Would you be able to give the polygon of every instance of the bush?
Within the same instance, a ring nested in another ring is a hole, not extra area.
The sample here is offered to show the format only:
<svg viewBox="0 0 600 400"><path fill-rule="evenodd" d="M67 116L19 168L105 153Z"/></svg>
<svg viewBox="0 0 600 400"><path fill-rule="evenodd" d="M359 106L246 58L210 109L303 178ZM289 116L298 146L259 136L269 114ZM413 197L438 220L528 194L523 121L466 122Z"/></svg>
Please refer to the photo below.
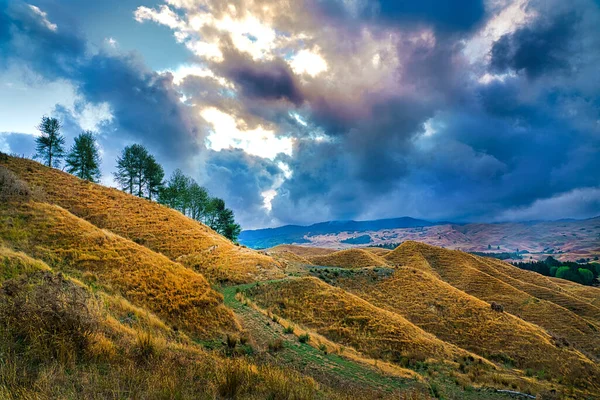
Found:
<svg viewBox="0 0 600 400"><path fill-rule="evenodd" d="M310 337L308 333L304 333L306 334L299 335L298 339L300 343L308 343L310 339Z"/></svg>
<svg viewBox="0 0 600 400"><path fill-rule="evenodd" d="M17 200L21 199L26 201L31 198L32 192L27 184L21 180L11 171L5 167L0 166L0 200L4 201Z"/></svg>
<svg viewBox="0 0 600 400"><path fill-rule="evenodd" d="M229 349L234 349L236 346L238 341L238 337L236 335L228 334L227 333L226 340L226 344Z"/></svg>
<svg viewBox="0 0 600 400"><path fill-rule="evenodd" d="M156 355L157 351L157 347L151 333L147 331L143 332L138 332L134 349L134 353L137 357L139 361L146 362L152 359Z"/></svg>
<svg viewBox="0 0 600 400"><path fill-rule="evenodd" d="M284 344L282 339L280 338L277 339L268 343L268 348L270 352L276 352L281 350L284 348Z"/></svg>
<svg viewBox="0 0 600 400"><path fill-rule="evenodd" d="M503 305L497 303L492 301L490 304L493 311L500 312L504 312L504 308Z"/></svg>
<svg viewBox="0 0 600 400"><path fill-rule="evenodd" d="M66 279L60 273L56 275L46 271L41 271L19 278L5 281L0 291L0 331L4 344L15 346L14 351L25 353L34 360L42 361L53 359L64 363L73 362L79 357L84 357L91 342L89 337L98 329L100 318L99 306L94 296L85 289Z"/></svg>
<svg viewBox="0 0 600 400"><path fill-rule="evenodd" d="M292 325L290 325L284 328L284 333L287 334L293 334L295 329Z"/></svg>

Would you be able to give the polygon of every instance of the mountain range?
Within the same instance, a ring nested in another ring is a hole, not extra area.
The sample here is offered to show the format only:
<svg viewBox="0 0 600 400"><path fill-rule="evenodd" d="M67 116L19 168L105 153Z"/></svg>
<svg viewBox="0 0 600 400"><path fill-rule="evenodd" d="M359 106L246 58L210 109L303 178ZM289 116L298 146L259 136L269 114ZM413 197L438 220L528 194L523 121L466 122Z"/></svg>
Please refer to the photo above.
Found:
<svg viewBox="0 0 600 400"><path fill-rule="evenodd" d="M535 221L495 223L466 223L434 222L406 217L368 221L335 221L319 223L308 226L289 225L275 228L242 231L239 239L242 244L255 249L267 248L282 244L299 244L310 246L340 249L365 246L394 246L408 240L414 240L446 248L474 252L491 252L524 253L526 258L540 259L551 255L562 260L592 259L600 255L600 217L581 220Z"/></svg>

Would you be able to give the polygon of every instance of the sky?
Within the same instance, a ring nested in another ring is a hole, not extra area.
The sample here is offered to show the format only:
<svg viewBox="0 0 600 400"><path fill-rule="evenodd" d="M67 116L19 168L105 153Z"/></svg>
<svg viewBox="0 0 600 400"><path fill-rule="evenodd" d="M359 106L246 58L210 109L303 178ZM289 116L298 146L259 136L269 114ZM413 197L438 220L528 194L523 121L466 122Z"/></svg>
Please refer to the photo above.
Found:
<svg viewBox="0 0 600 400"><path fill-rule="evenodd" d="M102 183L112 186L117 156L126 145L142 143L170 173L178 167L227 202L244 229L351 219L359 220L405 216L435 220L492 222L591 217L600 215L600 0L419 0L102 0L0 0L0 151L32 157L37 126L43 114L60 119L68 146L83 129L96 132L102 157Z"/></svg>

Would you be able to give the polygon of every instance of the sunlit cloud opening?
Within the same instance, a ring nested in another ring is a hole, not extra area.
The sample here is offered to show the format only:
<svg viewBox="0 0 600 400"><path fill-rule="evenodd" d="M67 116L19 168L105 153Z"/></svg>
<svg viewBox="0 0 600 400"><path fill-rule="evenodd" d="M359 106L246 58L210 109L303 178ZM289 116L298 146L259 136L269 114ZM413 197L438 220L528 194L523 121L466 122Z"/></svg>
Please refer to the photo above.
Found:
<svg viewBox="0 0 600 400"><path fill-rule="evenodd" d="M203 109L200 114L208 123L212 125L212 131L206 139L208 148L217 151L230 148L239 148L249 154L273 160L278 154L282 153L292 156L293 139L288 137L277 137L274 132L259 126L256 129L243 131L239 129L235 117L213 107Z"/></svg>
<svg viewBox="0 0 600 400"><path fill-rule="evenodd" d="M314 77L328 70L328 65L324 58L318 53L318 48L311 50L303 49L291 58L290 66L296 74L306 74Z"/></svg>

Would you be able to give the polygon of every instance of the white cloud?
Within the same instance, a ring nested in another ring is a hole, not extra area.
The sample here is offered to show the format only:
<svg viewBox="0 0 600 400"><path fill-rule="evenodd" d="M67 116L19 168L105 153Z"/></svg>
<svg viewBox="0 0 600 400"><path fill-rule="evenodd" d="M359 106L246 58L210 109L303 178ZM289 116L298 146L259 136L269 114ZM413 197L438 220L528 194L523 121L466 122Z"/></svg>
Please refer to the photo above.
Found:
<svg viewBox="0 0 600 400"><path fill-rule="evenodd" d="M167 26L172 29L179 29L184 27L184 23L180 20L176 13L171 10L167 5L161 6L159 11L143 6L138 7L134 12L134 16L135 20L141 23L147 20L151 20L163 25Z"/></svg>
<svg viewBox="0 0 600 400"><path fill-rule="evenodd" d="M118 44L117 40L111 37L107 37L109 38L105 38L105 42L109 47L113 48L117 48Z"/></svg>
<svg viewBox="0 0 600 400"><path fill-rule="evenodd" d="M238 121L232 116L214 107L209 107L201 111L201 115L208 123L212 125L213 130L207 138L207 147L216 151L229 148L238 148L244 150L246 153L273 160L280 152L292 156L293 140L288 137L277 137L275 133L260 126L252 130L240 130L238 127Z"/></svg>
<svg viewBox="0 0 600 400"><path fill-rule="evenodd" d="M307 74L313 77L318 75L328 69L328 65L324 58L319 53L319 49L317 48L311 50L305 49L301 50L295 55L291 59L290 65L293 71L297 74Z"/></svg>
<svg viewBox="0 0 600 400"><path fill-rule="evenodd" d="M186 77L191 76L204 77L208 77L212 78L218 82L223 86L228 87L233 87L233 84L224 78L216 76L211 70L200 65L196 64L183 64L178 66L174 69L169 69L159 72L161 73L170 72L173 76L173 81L176 85L180 85Z"/></svg>
<svg viewBox="0 0 600 400"><path fill-rule="evenodd" d="M47 13L43 11L39 8L36 6L32 5L28 5L31 10L37 15L39 16L43 24L50 30L56 32L58 28L59 27L55 24L50 22L47 17Z"/></svg>

